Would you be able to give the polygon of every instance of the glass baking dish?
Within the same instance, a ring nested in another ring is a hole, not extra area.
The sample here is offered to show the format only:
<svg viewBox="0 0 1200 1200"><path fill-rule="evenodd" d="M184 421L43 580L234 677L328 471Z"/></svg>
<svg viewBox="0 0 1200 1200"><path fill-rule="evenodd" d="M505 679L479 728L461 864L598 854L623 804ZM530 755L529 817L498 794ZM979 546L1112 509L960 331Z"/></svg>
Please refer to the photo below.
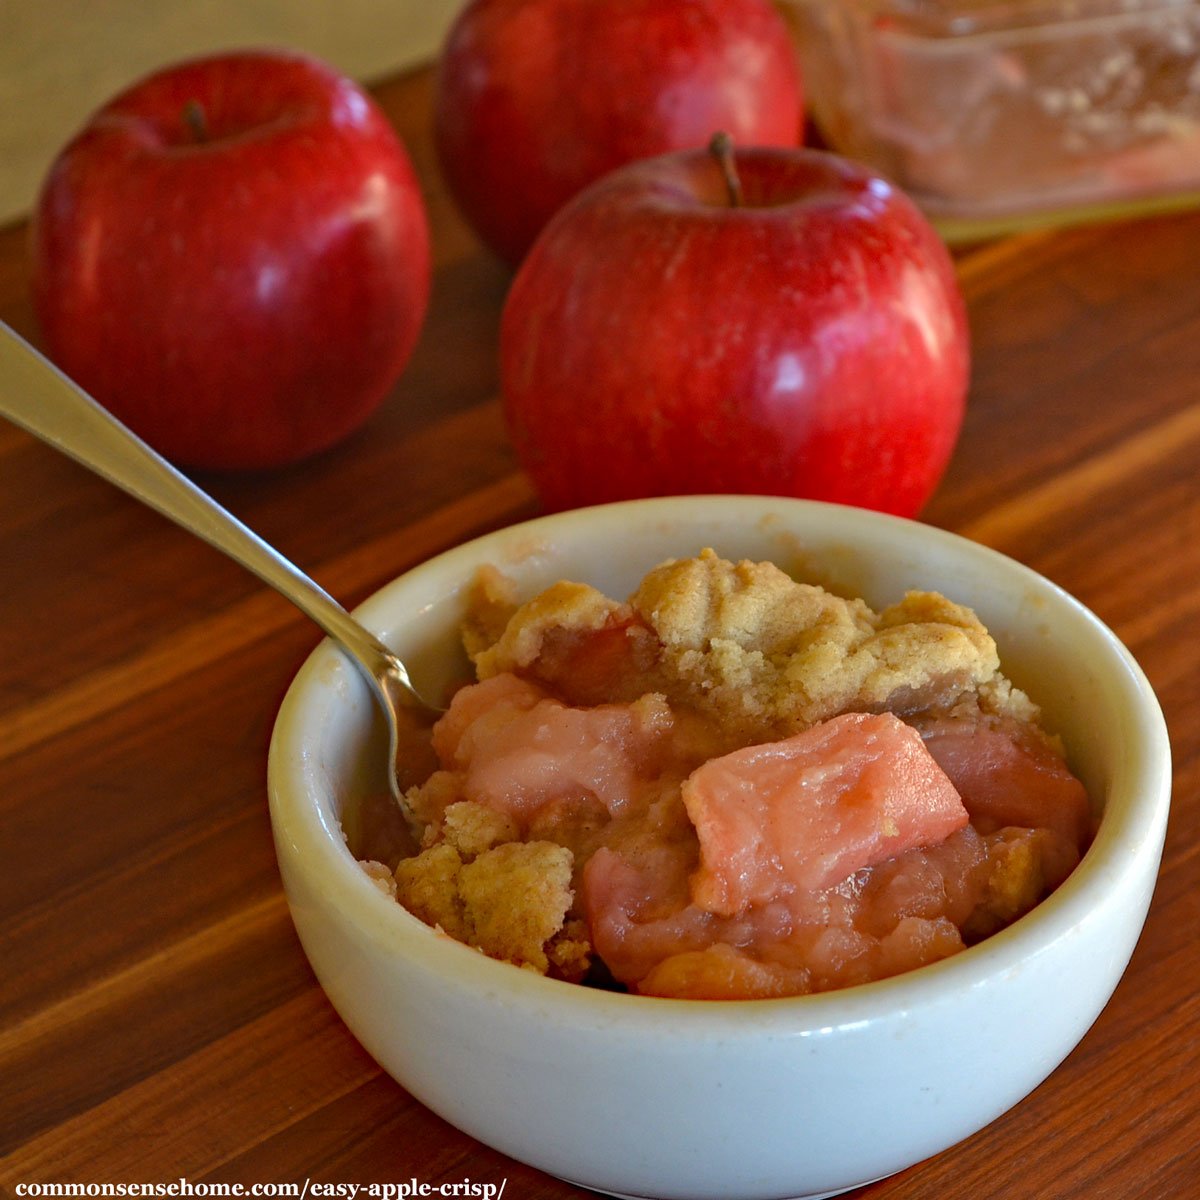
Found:
<svg viewBox="0 0 1200 1200"><path fill-rule="evenodd" d="M801 47L810 111L830 148L874 166L911 194L951 241L1021 226L1200 203L1200 0L782 0Z"/></svg>

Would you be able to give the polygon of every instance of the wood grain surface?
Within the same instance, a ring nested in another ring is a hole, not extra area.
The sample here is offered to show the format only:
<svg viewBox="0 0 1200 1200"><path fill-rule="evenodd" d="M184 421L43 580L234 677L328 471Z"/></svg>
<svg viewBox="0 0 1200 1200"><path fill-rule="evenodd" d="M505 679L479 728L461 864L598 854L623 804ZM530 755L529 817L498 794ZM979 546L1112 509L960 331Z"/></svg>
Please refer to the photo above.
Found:
<svg viewBox="0 0 1200 1200"><path fill-rule="evenodd" d="M385 1076L345 1030L316 985L293 933L277 875L265 803L266 744L279 698L318 636L306 620L233 564L9 425L0 429L0 1183L77 1182L267 1183L503 1180L512 1200L553 1200L586 1194L481 1146L433 1116ZM1175 797L1161 876L1143 938L1111 1003L1074 1053L1032 1096L969 1141L853 1196L872 1199L1172 1200L1200 1196L1200 855L1200 402L1200 213L1016 237L961 252L957 260L971 316L975 361L968 419L950 473L923 518L1005 551L1062 584L1118 631L1147 671L1168 717L1175 759ZM535 514L537 505L510 452L496 400L496 324L509 278L457 218L437 176L429 145L429 77L420 73L377 90L413 150L436 229L436 276L431 314L415 359L386 406L358 436L313 463L271 474L199 477L220 501L350 605L421 559L485 530ZM32 337L23 228L0 229L0 318Z"/></svg>

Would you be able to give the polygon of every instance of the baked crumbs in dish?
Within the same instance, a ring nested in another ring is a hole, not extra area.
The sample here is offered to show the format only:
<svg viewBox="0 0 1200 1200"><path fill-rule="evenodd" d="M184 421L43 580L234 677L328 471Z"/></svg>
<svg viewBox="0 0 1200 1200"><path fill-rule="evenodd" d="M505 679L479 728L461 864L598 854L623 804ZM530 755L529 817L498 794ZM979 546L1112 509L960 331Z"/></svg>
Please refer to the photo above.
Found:
<svg viewBox="0 0 1200 1200"><path fill-rule="evenodd" d="M1011 923L1057 887L1077 864L1094 831L1087 793L1067 767L1060 743L1041 728L1037 706L1003 675L995 642L972 611L935 592L910 592L882 611L794 579L770 563L729 562L708 550L652 569L628 601L615 600L584 584L562 581L521 603L510 580L492 567L478 573L462 635L477 679L459 690L431 735L439 767L407 796L421 845L398 863L363 863L374 881L420 919L492 957L559 978L648 995L703 999L778 997L824 991L880 979L947 957Z"/></svg>

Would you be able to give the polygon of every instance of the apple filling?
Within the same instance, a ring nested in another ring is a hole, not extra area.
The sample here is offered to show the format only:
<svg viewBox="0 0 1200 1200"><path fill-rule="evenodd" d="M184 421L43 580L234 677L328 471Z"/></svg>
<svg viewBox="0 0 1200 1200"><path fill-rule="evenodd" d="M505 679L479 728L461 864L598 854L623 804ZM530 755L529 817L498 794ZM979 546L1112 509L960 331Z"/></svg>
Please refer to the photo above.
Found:
<svg viewBox="0 0 1200 1200"><path fill-rule="evenodd" d="M373 878L416 916L486 954L555 977L654 996L745 999L805 994L881 979L954 954L1025 914L1068 876L1093 835L1089 799L1029 699L1002 675L994 641L971 611L934 593L911 593L882 612L789 577L771 564L731 563L708 551L655 568L626 603L565 581L518 605L510 582L493 569L480 573L463 637L478 678L458 691L432 735L439 769L408 795L421 849L395 864L366 863Z"/></svg>

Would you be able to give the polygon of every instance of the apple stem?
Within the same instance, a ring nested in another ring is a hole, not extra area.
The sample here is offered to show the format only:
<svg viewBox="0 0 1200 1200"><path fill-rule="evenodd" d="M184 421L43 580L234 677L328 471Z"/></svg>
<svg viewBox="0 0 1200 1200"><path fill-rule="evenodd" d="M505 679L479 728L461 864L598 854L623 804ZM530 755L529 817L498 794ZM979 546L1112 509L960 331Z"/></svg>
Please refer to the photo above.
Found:
<svg viewBox="0 0 1200 1200"><path fill-rule="evenodd" d="M733 150L734 146L732 137L726 131L719 131L713 135L709 145L709 150L717 162L721 170L728 190L730 205L735 208L743 206L744 196L742 185L736 167Z"/></svg>
<svg viewBox="0 0 1200 1200"><path fill-rule="evenodd" d="M209 131L205 112L199 101L192 99L185 104L182 113L183 121L197 143L206 143L209 139Z"/></svg>

